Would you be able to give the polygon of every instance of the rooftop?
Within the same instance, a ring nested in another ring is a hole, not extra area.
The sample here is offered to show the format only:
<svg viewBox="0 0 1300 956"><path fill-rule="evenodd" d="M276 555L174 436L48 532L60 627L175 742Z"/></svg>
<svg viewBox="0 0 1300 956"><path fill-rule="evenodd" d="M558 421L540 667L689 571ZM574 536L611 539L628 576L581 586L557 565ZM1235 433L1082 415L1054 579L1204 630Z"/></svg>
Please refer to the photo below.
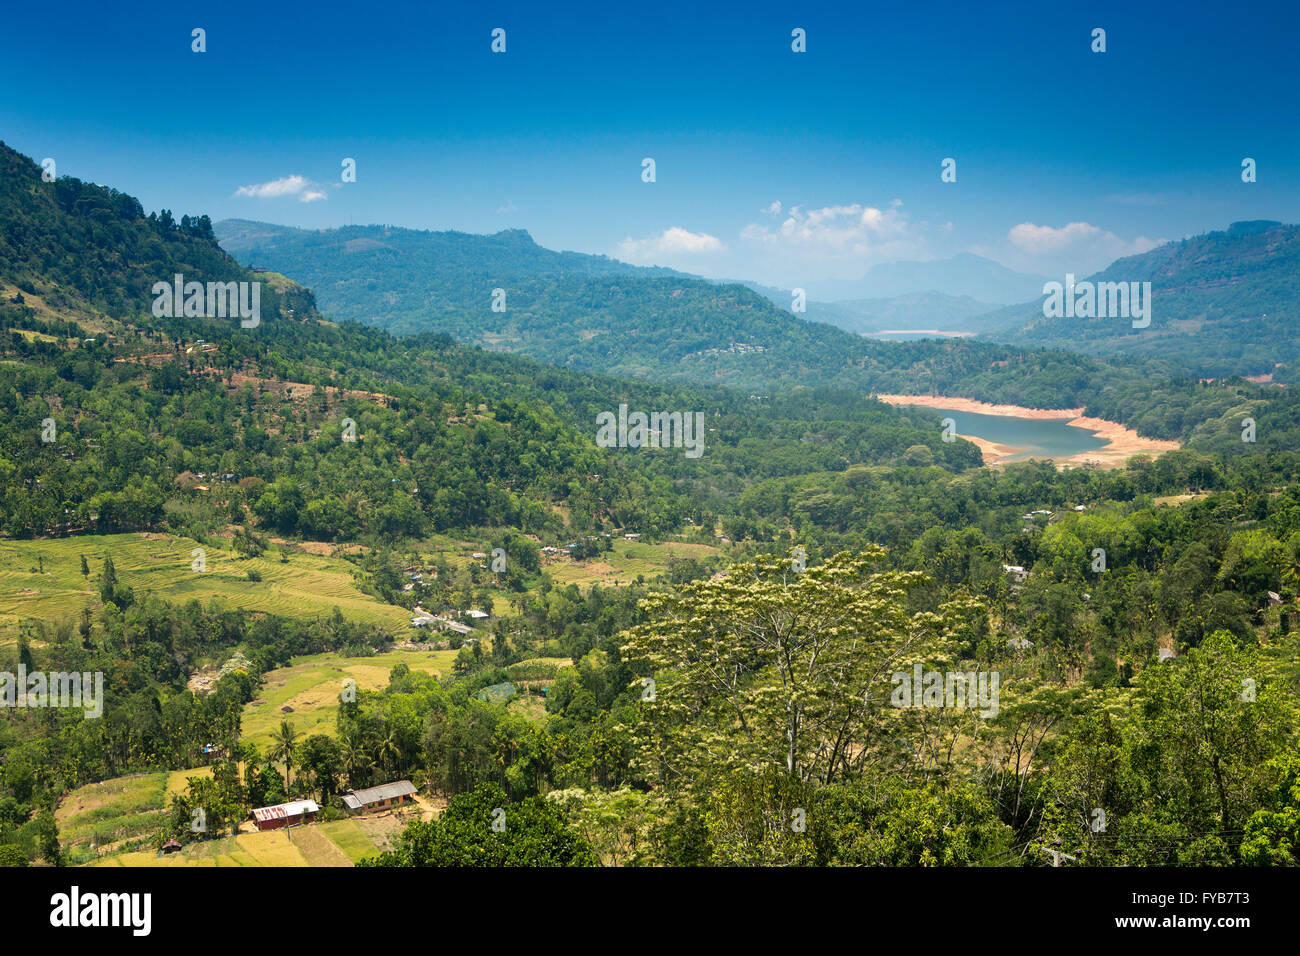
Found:
<svg viewBox="0 0 1300 956"><path fill-rule="evenodd" d="M254 809L252 814L256 820L260 822L302 815L306 813L315 813L319 811L319 806L313 800L300 800L272 806Z"/></svg>
<svg viewBox="0 0 1300 956"><path fill-rule="evenodd" d="M402 780L360 790L355 790L343 795L342 800L349 809L358 809L363 806L394 798L415 794L417 790L409 780Z"/></svg>

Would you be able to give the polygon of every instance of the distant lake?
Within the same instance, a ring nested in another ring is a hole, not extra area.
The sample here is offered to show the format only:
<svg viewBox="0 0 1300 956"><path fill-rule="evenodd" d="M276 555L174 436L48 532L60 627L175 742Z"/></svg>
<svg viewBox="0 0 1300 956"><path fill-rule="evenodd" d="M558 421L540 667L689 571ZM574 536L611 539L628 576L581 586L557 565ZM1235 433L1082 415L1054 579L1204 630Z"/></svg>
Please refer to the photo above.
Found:
<svg viewBox="0 0 1300 956"><path fill-rule="evenodd" d="M971 337L975 333L960 331L925 330L881 330L881 331L862 333L866 337L899 341L910 341L935 338L960 338Z"/></svg>
<svg viewBox="0 0 1300 956"><path fill-rule="evenodd" d="M959 437L973 436L992 442L1024 450L1006 457L1003 461L1019 461L1031 458L1065 458L1080 453L1101 449L1107 444L1106 440L1083 428L1069 425L1067 419L1034 419L973 413L929 406L916 405L911 407L931 412L939 418L953 418L956 423L956 432Z"/></svg>

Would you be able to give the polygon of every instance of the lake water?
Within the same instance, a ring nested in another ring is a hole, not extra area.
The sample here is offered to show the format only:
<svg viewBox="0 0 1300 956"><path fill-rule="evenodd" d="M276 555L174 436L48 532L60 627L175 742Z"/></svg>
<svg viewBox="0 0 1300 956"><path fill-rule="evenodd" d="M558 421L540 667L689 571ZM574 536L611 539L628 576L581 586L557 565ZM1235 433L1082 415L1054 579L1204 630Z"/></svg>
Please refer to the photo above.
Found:
<svg viewBox="0 0 1300 956"><path fill-rule="evenodd" d="M958 331L924 330L884 330L880 331L862 333L866 337L890 341L917 341L925 339L946 339L972 337L974 333Z"/></svg>
<svg viewBox="0 0 1300 956"><path fill-rule="evenodd" d="M1017 461L1033 458L1063 458L1104 447L1107 442L1087 429L1069 425L1068 419L1044 420L982 414L919 405L911 407L932 412L938 417L955 419L957 436L972 436L1025 450L1002 460Z"/></svg>

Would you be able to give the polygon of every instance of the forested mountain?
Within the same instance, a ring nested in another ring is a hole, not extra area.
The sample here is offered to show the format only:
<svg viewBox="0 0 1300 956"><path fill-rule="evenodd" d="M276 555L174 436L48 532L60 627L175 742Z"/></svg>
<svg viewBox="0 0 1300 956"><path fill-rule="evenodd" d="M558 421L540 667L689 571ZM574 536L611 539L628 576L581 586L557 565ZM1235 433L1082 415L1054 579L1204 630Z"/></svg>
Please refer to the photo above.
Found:
<svg viewBox="0 0 1300 956"><path fill-rule="evenodd" d="M239 268L192 217L177 229L104 187L40 182L26 160L11 165L0 233L25 237L5 265L0 344L0 529L5 573L46 584L38 538L100 543L113 530L181 535L244 555L335 541L369 595L409 610L417 599L444 614L491 606L493 620L431 672L384 660L409 635L335 611L312 621L232 609L218 599L177 605L122 580L111 558L83 566L73 613L41 620L23 614L25 595L4 594L0 668L91 671L105 675L102 720L74 709L0 712L0 864L79 862L129 850L114 825L158 849L170 838L213 853L255 807L295 798L320 799L324 818L345 823L339 791L402 779L450 799L443 813L409 824L368 865L1046 865L1044 846L1097 865L1295 863L1295 601L1300 582L1300 398L1291 390L1144 377L1155 369L1048 351L960 342L875 344L785 315L748 290L580 260L578 287L521 233L485 238L498 256L529 262L513 281L551 310L587 287L590 313L644 325L659 348L693 315L670 295L708 305L694 332L705 342L714 325L772 336L772 352L728 352L726 362L766 355L763 390L723 388L727 375L654 382L559 366L426 333L404 337L319 315L297 278ZM943 441L932 416L884 407L862 393L868 383L1061 405L1088 396L1101 413L1190 439L1189 447L1110 471L1029 463L988 470L972 444ZM388 674L340 700L333 670L315 734L300 734L308 693L278 711L269 748L250 740L244 718L269 695L274 670L311 654L341 665L344 653ZM255 329L229 319L153 316L147 290L178 271L267 283L286 292ZM80 785L201 767L161 812L95 824L74 855L55 817ZM623 405L704 414L705 454L603 447L594 442L596 416ZM891 706L891 669L905 661L950 673L998 673L1002 691L986 708ZM629 533L707 556L670 560L658 575L635 563L615 587L577 584L573 556L542 565L541 547L605 557L591 542ZM462 552L499 541L519 567L498 578L471 553L454 569L437 549L449 540ZM457 295L486 276L466 251ZM322 848L324 826L295 831L295 846ZM503 807L512 821L502 840L488 822ZM32 568L13 568L20 544L37 552ZM1241 416L1256 418L1258 441L1241 441ZM1104 839L1090 825L1099 805L1111 819ZM785 825L793 810L808 811L805 831ZM490 321L465 305L455 321Z"/></svg>
<svg viewBox="0 0 1300 956"><path fill-rule="evenodd" d="M1294 367L1300 355L1300 343L1294 333L1300 318L1300 227L1267 220L1234 223L1227 229L1168 243L1141 255L1122 258L1094 276L1076 276L1076 282L1151 282L1153 300L1150 327L1136 330L1128 319L1114 318L1045 317L1042 298L979 318L979 322L1002 325L987 337L1019 344L1063 348L1100 356L1159 357L1173 362L1187 374L1210 377L1273 375L1276 381L1294 381ZM1053 276L1053 281L1064 282L1065 276Z"/></svg>
<svg viewBox="0 0 1300 956"><path fill-rule="evenodd" d="M526 358L482 352L434 335L398 340L379 330L322 322L312 308L312 295L282 277L242 269L214 243L201 217L179 231L141 212L137 201L102 187L40 181L39 168L9 152L13 177L5 180L4 235L24 238L23 254L4 264L17 289L0 308L3 352L12 360L0 368L0 399L10 425L0 436L0 526L18 537L72 529L107 531L159 528L177 476L184 472L238 476L190 515L199 533L249 511L265 528L325 541L368 534L411 535L484 524L560 529L551 504L563 504L576 528L595 531L610 521L649 532L678 525L685 515L719 507L736 490L733 482L865 463L894 464L914 445L928 448L933 460L958 469L980 464L973 445L944 442L925 414L897 412L862 395L825 388L774 397L732 392L713 385L657 386L543 367ZM235 278L285 287L286 315L269 311L255 330L232 320L154 317L147 290L179 271L194 279ZM704 456L632 456L594 447L595 417L624 403L646 411L700 412L709 419ZM757 442L786 433L806 442L796 455ZM104 331L53 316L50 303ZM341 421L356 422L357 441L341 441ZM41 296L41 309L25 301L23 291ZM66 210L54 200L76 195ZM537 248L518 235L506 241Z"/></svg>
<svg viewBox="0 0 1300 956"><path fill-rule="evenodd" d="M206 282L248 281L257 277L216 247L209 217L183 215L178 223L168 209L146 216L138 200L117 190L67 177L44 183L41 166L0 142L0 281L38 298L49 309L94 320L100 316L120 319L151 311L153 284L183 273L190 280ZM301 319L315 311L312 295L290 283L282 283L279 290L269 283L262 291L262 316L277 316L293 307Z"/></svg>
<svg viewBox="0 0 1300 956"><path fill-rule="evenodd" d="M1161 359L1114 363L1058 351L966 341L901 343L873 341L820 322L806 321L749 288L627 266L605 258L542 250L522 231L484 237L364 226L314 232L239 221L217 224L216 232L245 263L286 272L315 290L326 313L399 333L435 331L493 350L518 352L564 367L660 381L707 383L760 392L791 386L831 387L860 392L954 395L1042 408L1105 407L1121 421L1153 437L1186 439L1198 423L1239 404L1233 395L1217 394L1199 418L1148 413L1191 386L1167 382L1175 368ZM504 312L493 311L493 289L504 289Z"/></svg>

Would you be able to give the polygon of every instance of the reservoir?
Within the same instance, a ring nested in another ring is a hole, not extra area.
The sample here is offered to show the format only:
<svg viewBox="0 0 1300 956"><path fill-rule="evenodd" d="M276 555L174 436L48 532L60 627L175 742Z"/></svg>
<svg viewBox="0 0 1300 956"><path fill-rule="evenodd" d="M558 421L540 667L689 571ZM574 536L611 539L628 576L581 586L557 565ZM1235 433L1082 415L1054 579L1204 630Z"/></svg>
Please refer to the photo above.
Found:
<svg viewBox="0 0 1300 956"><path fill-rule="evenodd" d="M1100 450L1107 445L1107 439L1088 429L1072 425L1069 418L1024 418L1007 415L993 415L921 405L912 406L931 412L939 419L950 418L955 419L957 436L964 438L977 438L1005 448L1006 454L998 457L999 462L1010 462L1036 458L1066 459L1079 454Z"/></svg>

